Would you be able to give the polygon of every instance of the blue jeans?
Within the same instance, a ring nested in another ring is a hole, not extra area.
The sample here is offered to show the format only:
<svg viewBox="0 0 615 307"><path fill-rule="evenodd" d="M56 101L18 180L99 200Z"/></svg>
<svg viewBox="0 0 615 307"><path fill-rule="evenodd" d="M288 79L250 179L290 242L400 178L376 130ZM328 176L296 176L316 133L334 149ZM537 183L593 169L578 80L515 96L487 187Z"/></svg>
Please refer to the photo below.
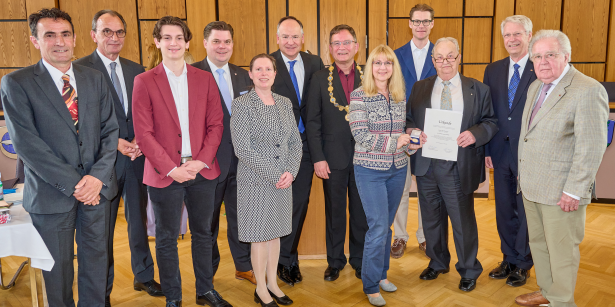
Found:
<svg viewBox="0 0 615 307"><path fill-rule="evenodd" d="M369 169L358 165L354 165L356 183L368 223L369 228L366 234L363 254L361 279L363 283L363 289L366 294L378 293L380 280L386 279L389 266L392 233L391 226L394 220L400 201L405 183L407 166L397 169L393 163L390 169L385 171Z"/></svg>

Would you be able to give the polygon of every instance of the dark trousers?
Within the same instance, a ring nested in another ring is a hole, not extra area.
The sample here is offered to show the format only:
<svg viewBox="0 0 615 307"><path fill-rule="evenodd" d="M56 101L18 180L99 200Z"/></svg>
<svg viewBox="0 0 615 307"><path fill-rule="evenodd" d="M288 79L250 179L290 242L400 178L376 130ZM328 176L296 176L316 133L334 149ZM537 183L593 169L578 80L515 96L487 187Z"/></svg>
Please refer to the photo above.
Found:
<svg viewBox="0 0 615 307"><path fill-rule="evenodd" d="M177 241L180 230L182 210L182 203L185 203L188 212L193 266L196 282L196 295L202 295L213 289L212 248L212 239L211 224L214 207L214 193L217 180L208 180L197 174L196 179L180 183L175 181L166 188L155 188L148 185L148 190L153 207L156 220L156 253L161 285L167 301L182 299L181 284Z"/></svg>
<svg viewBox="0 0 615 307"><path fill-rule="evenodd" d="M293 208L292 217L292 229L291 234L280 238L280 254L279 263L286 266L298 265L298 254L297 250L303 226L307 212L312 183L314 168L310 156L307 143L307 139L304 134L300 134L303 141L303 153L299 171L292 185Z"/></svg>
<svg viewBox="0 0 615 307"><path fill-rule="evenodd" d="M353 165L349 164L347 168L340 170L331 169L328 179L323 179L323 185L325 201L326 233L327 261L329 266L342 270L347 262L344 252L345 237L346 231L346 216L347 198L348 200L349 222L349 240L350 264L354 269L362 267L362 262L365 237L368 227L366 218L357 187L355 179L355 173Z"/></svg>
<svg viewBox="0 0 615 307"><path fill-rule="evenodd" d="M94 206L77 203L70 212L54 214L39 214L31 213L32 223L41 236L55 262L51 272L43 271L49 306L60 307L71 307L75 306L72 289L74 277L74 242L77 242L78 272L78 289L79 297L78 306L97 307L103 307L105 303L105 293L107 274L107 234L106 230L109 218L109 202L101 195L100 204Z"/></svg>
<svg viewBox="0 0 615 307"><path fill-rule="evenodd" d="M217 241L219 230L220 213L222 204L224 201L227 223L227 237L229 246L236 270L244 272L252 270L250 255L250 243L240 242L238 236L237 211L237 183L236 179L238 158L233 155L227 176L224 178L219 177L216 188L215 193L214 210L212 223L213 243L213 270L214 276L217 271L220 261L220 255Z"/></svg>
<svg viewBox="0 0 615 307"><path fill-rule="evenodd" d="M416 176L423 224L423 228L427 244L426 253L431 259L429 266L436 270L448 269L451 257L448 248L448 218L450 218L453 229L453 234L458 260L456 268L462 278L476 279L482 272L483 268L477 258L478 242L477 224L475 215L473 194L465 195L461 189L460 180L456 162L433 159L425 176Z"/></svg>
<svg viewBox="0 0 615 307"><path fill-rule="evenodd" d="M503 260L516 265L523 269L530 270L533 264L529 243L528 228L523 199L521 193L517 194L517 164L511 154L506 154L506 156L502 157L497 165L494 165L494 175L495 197L497 229L501 240L501 250L503 254ZM504 152L510 152L510 148L507 148ZM507 147L510 147L507 142Z"/></svg>
<svg viewBox="0 0 615 307"><path fill-rule="evenodd" d="M109 263L106 295L110 296L113 287L114 275L114 266L113 247L114 231L121 197L124 201L124 211L127 224L129 246L131 253L131 268L136 280L139 282L144 283L154 279L154 264L148 241L147 228L146 222L147 218L146 210L147 204L147 187L143 185L142 180L136 173L131 162L127 162L123 173L118 175L118 195L111 201L108 243L108 259Z"/></svg>

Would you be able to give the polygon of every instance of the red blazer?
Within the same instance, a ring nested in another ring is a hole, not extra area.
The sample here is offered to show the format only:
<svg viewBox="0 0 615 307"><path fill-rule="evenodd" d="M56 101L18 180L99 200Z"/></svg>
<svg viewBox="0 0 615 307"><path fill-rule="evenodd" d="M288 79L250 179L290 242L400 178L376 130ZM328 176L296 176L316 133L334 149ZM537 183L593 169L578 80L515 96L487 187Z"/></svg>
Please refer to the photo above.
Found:
<svg viewBox="0 0 615 307"><path fill-rule="evenodd" d="M173 169L179 166L181 161L182 136L176 106L163 64L137 76L134 81L132 108L136 141L146 158L143 181L146 185L158 188L168 187L174 180L166 175ZM217 85L211 73L187 65L187 72L189 103L189 125L192 159L204 162L209 168L204 168L199 173L205 178L211 180L217 178L220 173L219 166L215 158L223 133L223 112Z"/></svg>

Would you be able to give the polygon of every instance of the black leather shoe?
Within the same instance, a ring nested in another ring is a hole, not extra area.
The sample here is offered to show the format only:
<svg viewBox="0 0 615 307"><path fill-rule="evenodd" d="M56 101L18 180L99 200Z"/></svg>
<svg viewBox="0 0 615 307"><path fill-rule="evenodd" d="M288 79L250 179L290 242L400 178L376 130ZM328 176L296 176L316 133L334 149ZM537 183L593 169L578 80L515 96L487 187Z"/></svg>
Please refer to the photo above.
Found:
<svg viewBox="0 0 615 307"><path fill-rule="evenodd" d="M106 296L105 299L105 307L111 307L110 301L110 297L108 296Z"/></svg>
<svg viewBox="0 0 615 307"><path fill-rule="evenodd" d="M167 301L166 303L166 307L181 307L182 305L182 301L180 300L176 300L172 301Z"/></svg>
<svg viewBox="0 0 615 307"><path fill-rule="evenodd" d="M139 291L145 291L151 296L164 296L163 292L161 288L160 284L153 279L147 282L143 283L139 282L135 279L133 283L134 287L134 290Z"/></svg>
<svg viewBox="0 0 615 307"><path fill-rule="evenodd" d="M268 289L268 291L272 298L280 305L289 305L293 303L293 301L286 295L282 296L284 297L279 297L274 294L273 292Z"/></svg>
<svg viewBox="0 0 615 307"><path fill-rule="evenodd" d="M359 278L357 279L362 279L361 277L362 267L359 267L355 268L355 277Z"/></svg>
<svg viewBox="0 0 615 307"><path fill-rule="evenodd" d="M278 278L285 283L291 286L294 286L294 282L295 282L290 272L290 267L282 265L283 264L278 264L277 273Z"/></svg>
<svg viewBox="0 0 615 307"><path fill-rule="evenodd" d="M300 282L302 281L302 277L298 264L294 265L293 264L290 268L290 275L295 284Z"/></svg>
<svg viewBox="0 0 615 307"><path fill-rule="evenodd" d="M420 274L420 279L425 280L433 280L437 278L439 274L445 274L449 272L449 269L443 270L436 270L432 268L428 267Z"/></svg>
<svg viewBox="0 0 615 307"><path fill-rule="evenodd" d="M262 307L278 307L278 306L275 300L272 300L272 301L268 303L264 303L260 298L255 289L254 296L254 301L257 303L261 304ZM269 292L271 293L270 290Z"/></svg>
<svg viewBox="0 0 615 307"><path fill-rule="evenodd" d="M512 272L511 272L506 281L506 284L513 287L517 287L525 285L529 276L529 271L518 267Z"/></svg>
<svg viewBox="0 0 615 307"><path fill-rule="evenodd" d="M499 263L497 267L492 270L489 274L489 277L495 279L503 279L507 278L514 269L516 269L516 266L506 261L504 261Z"/></svg>
<svg viewBox="0 0 615 307"><path fill-rule="evenodd" d="M338 280L340 270L339 269L328 266L326 270L325 269L324 279L328 281L335 281L337 278Z"/></svg>
<svg viewBox="0 0 615 307"><path fill-rule="evenodd" d="M459 289L466 292L469 292L475 289L476 287L476 279L462 278L459 284Z"/></svg>
<svg viewBox="0 0 615 307"><path fill-rule="evenodd" d="M201 305L207 305L213 307L231 307L233 306L226 301L222 298L222 297L217 291L212 289L208 292L202 295L197 295L196 300L196 304Z"/></svg>

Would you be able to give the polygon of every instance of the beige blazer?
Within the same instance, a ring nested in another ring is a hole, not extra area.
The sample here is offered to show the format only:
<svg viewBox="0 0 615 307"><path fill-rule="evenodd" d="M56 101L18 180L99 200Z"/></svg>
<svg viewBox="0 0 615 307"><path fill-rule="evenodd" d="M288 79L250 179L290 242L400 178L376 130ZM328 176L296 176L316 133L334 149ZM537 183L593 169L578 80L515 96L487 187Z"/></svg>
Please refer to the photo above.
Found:
<svg viewBox="0 0 615 307"><path fill-rule="evenodd" d="M525 198L534 202L550 205L556 205L564 191L580 197L580 205L590 204L596 174L606 148L607 130L606 124L609 114L608 97L605 89L599 82L581 73L571 65L570 69L548 96L529 127L529 122L534 104L538 98L542 82L538 79L530 85L524 110L518 150L519 168L518 192L522 192Z"/></svg>

